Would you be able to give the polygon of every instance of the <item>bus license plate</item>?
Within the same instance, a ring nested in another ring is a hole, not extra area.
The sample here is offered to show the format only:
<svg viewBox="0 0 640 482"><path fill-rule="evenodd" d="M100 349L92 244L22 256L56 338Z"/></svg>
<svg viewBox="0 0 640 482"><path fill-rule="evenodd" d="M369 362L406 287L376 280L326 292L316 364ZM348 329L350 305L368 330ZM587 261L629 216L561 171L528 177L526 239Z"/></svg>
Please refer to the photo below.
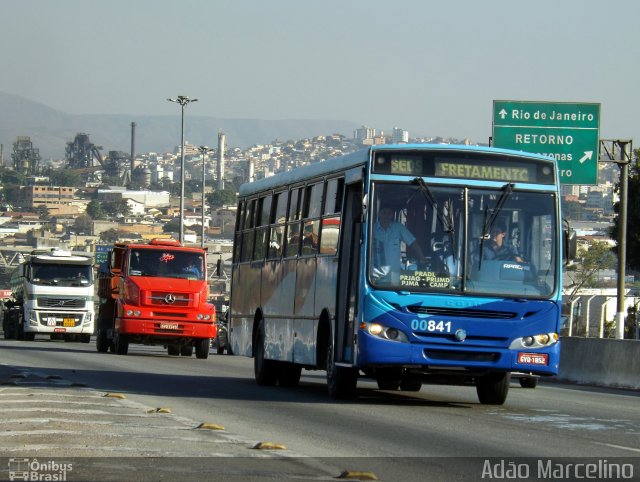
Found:
<svg viewBox="0 0 640 482"><path fill-rule="evenodd" d="M176 323L160 323L160 329L169 330L177 330L179 329L179 325Z"/></svg>
<svg viewBox="0 0 640 482"><path fill-rule="evenodd" d="M64 318L63 321L63 326L66 327L75 327L75 319L71 318Z"/></svg>
<svg viewBox="0 0 640 482"><path fill-rule="evenodd" d="M518 355L518 363L523 364L540 365L544 365L544 366L548 365L548 354L541 354L520 352Z"/></svg>

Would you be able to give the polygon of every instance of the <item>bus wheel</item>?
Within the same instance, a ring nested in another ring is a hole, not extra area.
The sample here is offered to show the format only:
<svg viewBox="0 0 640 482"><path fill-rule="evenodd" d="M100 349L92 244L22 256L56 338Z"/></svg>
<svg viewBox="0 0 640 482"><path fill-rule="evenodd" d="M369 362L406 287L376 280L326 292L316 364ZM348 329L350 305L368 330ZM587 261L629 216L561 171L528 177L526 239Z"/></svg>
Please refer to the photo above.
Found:
<svg viewBox="0 0 640 482"><path fill-rule="evenodd" d="M180 349L180 355L183 356L187 357L191 357L193 353L193 345L189 344L187 345L183 345Z"/></svg>
<svg viewBox="0 0 640 482"><path fill-rule="evenodd" d="M326 353L327 355L326 365L328 393L332 398L341 399L350 399L355 397L357 384L358 372L356 369L352 368L337 366L335 360L332 335L329 335Z"/></svg>
<svg viewBox="0 0 640 482"><path fill-rule="evenodd" d="M168 355L173 356L179 356L181 351L179 345L175 344L171 344L167 346L167 349Z"/></svg>
<svg viewBox="0 0 640 482"><path fill-rule="evenodd" d="M80 336L80 340L81 342L86 344L90 343L91 339L91 335L89 334L81 334Z"/></svg>
<svg viewBox="0 0 640 482"><path fill-rule="evenodd" d="M479 400L482 404L495 405L502 405L506 400L509 388L510 380L510 372L497 372L476 378L476 389Z"/></svg>
<svg viewBox="0 0 640 482"><path fill-rule="evenodd" d="M103 353L108 352L110 345L110 341L107 337L106 332L103 330L99 329L96 336L96 348L98 352Z"/></svg>
<svg viewBox="0 0 640 482"><path fill-rule="evenodd" d="M265 359L265 350L264 345L265 341L264 328L264 323L261 321L258 327L258 330L256 342L254 364L254 374L257 384L263 386L272 386L276 383L278 375L277 365L275 361Z"/></svg>
<svg viewBox="0 0 640 482"><path fill-rule="evenodd" d="M281 363L279 368L279 372L278 379L280 386L285 387L297 387L299 383L301 375L302 367L298 365L291 363Z"/></svg>
<svg viewBox="0 0 640 482"><path fill-rule="evenodd" d="M115 346L115 353L119 355L127 355L128 352L129 342L127 335L120 334L116 333L114 342Z"/></svg>
<svg viewBox="0 0 640 482"><path fill-rule="evenodd" d="M195 351L197 359L207 359L209 354L211 342L209 338L199 339L195 341Z"/></svg>
<svg viewBox="0 0 640 482"><path fill-rule="evenodd" d="M24 340L27 341L34 341L35 339L35 332L25 332L24 335Z"/></svg>

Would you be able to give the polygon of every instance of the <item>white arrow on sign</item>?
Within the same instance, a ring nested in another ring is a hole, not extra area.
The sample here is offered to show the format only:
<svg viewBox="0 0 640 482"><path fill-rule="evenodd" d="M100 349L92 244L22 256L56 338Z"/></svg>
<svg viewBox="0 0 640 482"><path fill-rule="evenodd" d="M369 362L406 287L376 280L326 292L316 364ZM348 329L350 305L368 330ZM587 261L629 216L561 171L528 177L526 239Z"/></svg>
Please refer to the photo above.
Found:
<svg viewBox="0 0 640 482"><path fill-rule="evenodd" d="M587 161L587 160L591 160L593 155L593 151L584 151L584 155L583 157L579 159L579 161L581 164Z"/></svg>
<svg viewBox="0 0 640 482"><path fill-rule="evenodd" d="M499 113L499 114L503 120L504 120L507 115L507 111L503 108Z"/></svg>

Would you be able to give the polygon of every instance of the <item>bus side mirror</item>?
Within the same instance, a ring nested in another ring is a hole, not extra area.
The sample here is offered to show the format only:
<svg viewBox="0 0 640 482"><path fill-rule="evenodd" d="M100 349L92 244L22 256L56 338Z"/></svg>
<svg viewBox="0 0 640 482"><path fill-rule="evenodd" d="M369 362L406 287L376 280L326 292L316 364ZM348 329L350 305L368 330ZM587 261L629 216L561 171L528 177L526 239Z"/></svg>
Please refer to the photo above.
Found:
<svg viewBox="0 0 640 482"><path fill-rule="evenodd" d="M577 236L575 230L568 228L563 231L563 257L566 262L575 260L577 256Z"/></svg>

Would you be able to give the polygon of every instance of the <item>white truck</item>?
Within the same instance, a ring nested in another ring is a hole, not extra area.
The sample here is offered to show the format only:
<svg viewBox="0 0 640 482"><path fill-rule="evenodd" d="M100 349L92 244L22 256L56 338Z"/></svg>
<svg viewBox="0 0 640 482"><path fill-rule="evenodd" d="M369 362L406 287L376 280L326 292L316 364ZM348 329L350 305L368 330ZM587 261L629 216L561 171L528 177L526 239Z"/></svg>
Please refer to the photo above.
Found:
<svg viewBox="0 0 640 482"><path fill-rule="evenodd" d="M38 333L49 334L51 338L62 338L66 341L78 341L89 343L94 330L94 278L92 257L73 255L69 252L53 248L49 250L35 250L16 268L11 277L11 285L13 300L6 302L3 319L4 339L33 340Z"/></svg>

